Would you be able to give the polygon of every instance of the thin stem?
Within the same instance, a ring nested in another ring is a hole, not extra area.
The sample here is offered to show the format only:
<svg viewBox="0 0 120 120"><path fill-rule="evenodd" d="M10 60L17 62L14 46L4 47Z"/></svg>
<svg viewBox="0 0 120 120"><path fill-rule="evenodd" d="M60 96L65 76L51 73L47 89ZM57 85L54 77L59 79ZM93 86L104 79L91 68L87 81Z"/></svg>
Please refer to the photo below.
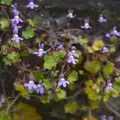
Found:
<svg viewBox="0 0 120 120"><path fill-rule="evenodd" d="M16 97L8 107L6 111L8 113L9 113L9 109L13 106L16 101L20 96L20 95L19 93L17 97L16 95Z"/></svg>

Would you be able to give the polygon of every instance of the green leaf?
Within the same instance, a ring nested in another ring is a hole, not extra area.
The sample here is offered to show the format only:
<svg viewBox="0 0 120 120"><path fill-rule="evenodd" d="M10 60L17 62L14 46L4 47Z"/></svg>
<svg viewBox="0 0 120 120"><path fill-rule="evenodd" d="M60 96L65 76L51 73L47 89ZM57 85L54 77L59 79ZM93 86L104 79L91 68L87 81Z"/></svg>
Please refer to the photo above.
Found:
<svg viewBox="0 0 120 120"><path fill-rule="evenodd" d="M120 77L116 77L115 80L114 84L113 82L113 87L118 90L120 90Z"/></svg>
<svg viewBox="0 0 120 120"><path fill-rule="evenodd" d="M81 38L77 41L82 45L83 45L87 43L88 43L88 39L86 38Z"/></svg>
<svg viewBox="0 0 120 120"><path fill-rule="evenodd" d="M84 68L88 71L92 73L94 73L98 72L101 68L100 62L96 60L92 60L94 61L86 61L85 66L84 64Z"/></svg>
<svg viewBox="0 0 120 120"><path fill-rule="evenodd" d="M95 51L102 50L100 49L104 46L104 42L101 40L95 40L92 46L92 47Z"/></svg>
<svg viewBox="0 0 120 120"><path fill-rule="evenodd" d="M46 89L52 88L52 83L47 79L45 79L43 83L43 85L44 85Z"/></svg>
<svg viewBox="0 0 120 120"><path fill-rule="evenodd" d="M57 62L61 59L64 58L65 54L66 54L65 51L61 50L59 51L57 51L53 53L53 57L56 62Z"/></svg>
<svg viewBox="0 0 120 120"><path fill-rule="evenodd" d="M89 80L85 82L85 85L88 86L88 87L93 85L93 81L91 80Z"/></svg>
<svg viewBox="0 0 120 120"><path fill-rule="evenodd" d="M45 60L44 65L44 69L52 69L52 67L56 66L56 63L53 57L51 56L45 55L44 58L44 62Z"/></svg>
<svg viewBox="0 0 120 120"><path fill-rule="evenodd" d="M26 29L26 30L22 32L22 36L26 39L34 37L34 29L30 27L29 27L27 28Z"/></svg>
<svg viewBox="0 0 120 120"><path fill-rule="evenodd" d="M16 91L19 91L21 96L25 97L28 93L27 92L23 85L17 84L15 86Z"/></svg>
<svg viewBox="0 0 120 120"><path fill-rule="evenodd" d="M20 51L20 56L29 56L29 53L26 51L22 51L21 53Z"/></svg>
<svg viewBox="0 0 120 120"><path fill-rule="evenodd" d="M79 107L77 103L75 102L71 102L67 103L64 107L65 111L65 113L74 113L78 108Z"/></svg>
<svg viewBox="0 0 120 120"><path fill-rule="evenodd" d="M32 19L28 19L28 23L33 27L38 23L38 19L34 18L32 21Z"/></svg>
<svg viewBox="0 0 120 120"><path fill-rule="evenodd" d="M88 109L88 107L84 105L83 105L79 108L83 111L87 111Z"/></svg>
<svg viewBox="0 0 120 120"><path fill-rule="evenodd" d="M65 98L66 98L66 92L64 90L60 90L56 95L56 100L61 100Z"/></svg>
<svg viewBox="0 0 120 120"><path fill-rule="evenodd" d="M103 97L103 101L106 102L109 100L109 94L105 94Z"/></svg>
<svg viewBox="0 0 120 120"><path fill-rule="evenodd" d="M40 97L41 102L45 104L45 103L49 103L50 102L50 98L49 100L48 96L42 95Z"/></svg>
<svg viewBox="0 0 120 120"><path fill-rule="evenodd" d="M91 108L94 109L95 109L100 107L100 103L97 101L90 101Z"/></svg>
<svg viewBox="0 0 120 120"><path fill-rule="evenodd" d="M71 82L73 82L77 80L78 74L76 71L72 71L68 77L68 80Z"/></svg>
<svg viewBox="0 0 120 120"><path fill-rule="evenodd" d="M43 74L39 71L35 71L34 73L33 71L33 75L35 79L35 81L43 80L44 78Z"/></svg>
<svg viewBox="0 0 120 120"><path fill-rule="evenodd" d="M111 73L113 72L113 68L110 64L106 64L103 69L103 73L106 78L108 78Z"/></svg>
<svg viewBox="0 0 120 120"><path fill-rule="evenodd" d="M29 117L29 120L42 120L42 118L39 113L38 115L38 112L37 112L35 107L29 105L21 102L20 101L17 105L16 103L14 110L15 108L15 112L12 113L12 119L15 120L28 120ZM39 108L39 105L38 106Z"/></svg>
<svg viewBox="0 0 120 120"><path fill-rule="evenodd" d="M3 113L1 114L0 115L0 120L10 120L10 116L9 118L8 114Z"/></svg>
<svg viewBox="0 0 120 120"><path fill-rule="evenodd" d="M115 98L119 96L119 92L118 91L114 89L113 91L112 89L111 96Z"/></svg>
<svg viewBox="0 0 120 120"><path fill-rule="evenodd" d="M0 25L1 29L4 29L9 27L9 23L8 19L4 18L0 18Z"/></svg>
<svg viewBox="0 0 120 120"><path fill-rule="evenodd" d="M0 0L0 4L11 5L11 4L13 0Z"/></svg>

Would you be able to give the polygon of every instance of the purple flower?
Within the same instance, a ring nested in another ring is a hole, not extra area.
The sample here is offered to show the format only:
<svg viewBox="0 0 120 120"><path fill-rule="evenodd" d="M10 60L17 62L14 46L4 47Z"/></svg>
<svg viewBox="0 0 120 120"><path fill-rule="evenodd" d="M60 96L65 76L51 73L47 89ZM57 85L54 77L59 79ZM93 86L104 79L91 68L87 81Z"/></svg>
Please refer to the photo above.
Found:
<svg viewBox="0 0 120 120"><path fill-rule="evenodd" d="M105 18L103 18L103 14L100 14L98 21L98 22L103 23L103 22L107 22L107 19Z"/></svg>
<svg viewBox="0 0 120 120"><path fill-rule="evenodd" d="M92 27L89 25L89 20L88 19L84 19L84 26L81 26L81 28L83 28L88 29Z"/></svg>
<svg viewBox="0 0 120 120"><path fill-rule="evenodd" d="M37 86L36 92L40 94L43 94L44 92L44 88L45 90L43 83L42 85L42 80L40 80L38 85Z"/></svg>
<svg viewBox="0 0 120 120"><path fill-rule="evenodd" d="M37 87L35 83L33 82L35 81L30 80L29 83L25 83L24 86L28 88L28 90L36 90Z"/></svg>
<svg viewBox="0 0 120 120"><path fill-rule="evenodd" d="M40 57L45 53L46 53L43 49L44 45L43 44L39 44L39 47L38 52L33 52L33 54L35 54L39 56Z"/></svg>
<svg viewBox="0 0 120 120"><path fill-rule="evenodd" d="M11 20L12 24L20 24L18 23L22 22L24 21L18 16L14 16L13 20L12 18Z"/></svg>
<svg viewBox="0 0 120 120"><path fill-rule="evenodd" d="M117 31L117 27L115 26L114 25L112 32L111 30L110 35L113 35L120 36L120 32Z"/></svg>
<svg viewBox="0 0 120 120"><path fill-rule="evenodd" d="M13 33L16 34L18 34L18 30L22 27L20 26L15 25L17 24L12 24L13 29Z"/></svg>
<svg viewBox="0 0 120 120"><path fill-rule="evenodd" d="M6 99L4 98L0 98L0 102L5 103L6 101Z"/></svg>
<svg viewBox="0 0 120 120"><path fill-rule="evenodd" d="M108 52L109 52L109 49L107 47L103 47L102 50L103 53Z"/></svg>
<svg viewBox="0 0 120 120"><path fill-rule="evenodd" d="M27 4L26 7L29 8L33 9L39 7L36 3L35 5L33 0L29 0L28 6Z"/></svg>
<svg viewBox="0 0 120 120"><path fill-rule="evenodd" d="M115 118L113 116L109 116L109 119L107 120L113 120Z"/></svg>
<svg viewBox="0 0 120 120"><path fill-rule="evenodd" d="M60 80L58 82L58 86L61 86L66 87L67 85L67 84L71 83L69 81L64 79L64 74L60 74Z"/></svg>
<svg viewBox="0 0 120 120"><path fill-rule="evenodd" d="M102 115L104 116L101 116L101 120L107 120L107 119L106 115Z"/></svg>
<svg viewBox="0 0 120 120"><path fill-rule="evenodd" d="M22 38L21 38L17 35L19 34L14 34L12 38L11 38L14 42L19 43L21 39L22 40L24 39Z"/></svg>
<svg viewBox="0 0 120 120"><path fill-rule="evenodd" d="M69 56L67 59L68 64L69 63L75 64L79 61L72 56Z"/></svg>
<svg viewBox="0 0 120 120"><path fill-rule="evenodd" d="M107 83L106 89L113 90L114 88L112 86L111 80L108 80Z"/></svg>
<svg viewBox="0 0 120 120"><path fill-rule="evenodd" d="M74 18L76 15L73 16L73 10L70 10L69 8L67 16L69 18Z"/></svg>
<svg viewBox="0 0 120 120"><path fill-rule="evenodd" d="M117 31L117 28L118 27L114 26L111 32L106 34L106 37L110 38L111 36L115 35L116 36L120 36L120 32Z"/></svg>
<svg viewBox="0 0 120 120"><path fill-rule="evenodd" d="M57 45L57 47L59 50L63 50L64 48L62 43L61 43Z"/></svg>

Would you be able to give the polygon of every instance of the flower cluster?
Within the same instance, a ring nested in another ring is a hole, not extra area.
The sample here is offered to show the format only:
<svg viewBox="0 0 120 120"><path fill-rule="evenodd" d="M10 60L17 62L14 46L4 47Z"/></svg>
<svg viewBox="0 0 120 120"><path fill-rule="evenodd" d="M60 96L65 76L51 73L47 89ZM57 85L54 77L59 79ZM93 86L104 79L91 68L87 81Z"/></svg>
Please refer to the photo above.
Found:
<svg viewBox="0 0 120 120"><path fill-rule="evenodd" d="M27 4L26 7L32 9L39 7L37 4L34 4L34 0L29 0L28 6Z"/></svg>
<svg viewBox="0 0 120 120"><path fill-rule="evenodd" d="M42 80L39 80L39 83L36 85L34 81L34 77L33 79L30 79L29 82L24 84L24 88L25 86L28 90L28 92L31 92L36 91L36 93L41 94L43 94L45 90L44 87L43 83L42 85Z"/></svg>
<svg viewBox="0 0 120 120"><path fill-rule="evenodd" d="M10 6L14 9L12 10L13 14L13 19L11 19L11 25L13 29L13 37L11 38L14 42L19 43L21 39L22 40L24 39L20 37L19 38L18 31L21 27L21 26L17 25L20 23L24 21L19 17L19 12L17 8L17 4L15 4L17 3L13 4Z"/></svg>
<svg viewBox="0 0 120 120"><path fill-rule="evenodd" d="M70 63L75 64L79 61L73 57L79 57L79 55L75 52L76 48L73 46L72 45L71 50L72 51L68 52L67 57L67 62Z"/></svg>

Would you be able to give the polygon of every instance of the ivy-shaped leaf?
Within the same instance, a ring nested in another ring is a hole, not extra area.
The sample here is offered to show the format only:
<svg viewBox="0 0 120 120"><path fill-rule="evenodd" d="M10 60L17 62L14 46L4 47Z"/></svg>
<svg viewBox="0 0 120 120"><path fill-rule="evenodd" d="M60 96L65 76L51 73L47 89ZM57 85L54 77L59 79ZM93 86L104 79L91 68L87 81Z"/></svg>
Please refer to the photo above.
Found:
<svg viewBox="0 0 120 120"><path fill-rule="evenodd" d="M110 64L106 64L103 69L103 73L106 78L108 78L111 73L113 72L113 68Z"/></svg>
<svg viewBox="0 0 120 120"><path fill-rule="evenodd" d="M72 71L68 77L68 80L71 82L73 82L77 80L78 74L76 71Z"/></svg>
<svg viewBox="0 0 120 120"><path fill-rule="evenodd" d="M33 71L33 75L35 79L35 81L43 80L44 78L43 74L39 71L35 71L34 73Z"/></svg>
<svg viewBox="0 0 120 120"><path fill-rule="evenodd" d="M0 120L11 120L8 114L4 113L1 113L0 116Z"/></svg>
<svg viewBox="0 0 120 120"><path fill-rule="evenodd" d="M27 28L26 29L26 30L22 32L22 36L26 39L34 37L34 29L30 27L29 27Z"/></svg>
<svg viewBox="0 0 120 120"><path fill-rule="evenodd" d="M56 63L53 57L51 56L45 55L44 58L44 69L52 69L52 67L56 66Z"/></svg>
<svg viewBox="0 0 120 120"><path fill-rule="evenodd" d="M116 77L115 80L115 82L113 84L114 88L120 90L120 77Z"/></svg>
<svg viewBox="0 0 120 120"><path fill-rule="evenodd" d="M50 98L49 100L48 96L45 95L41 95L40 98L41 102L45 104L50 102Z"/></svg>
<svg viewBox="0 0 120 120"><path fill-rule="evenodd" d="M9 27L9 23L8 19L4 18L0 18L0 25L1 29L4 29Z"/></svg>
<svg viewBox="0 0 120 120"><path fill-rule="evenodd" d="M77 41L82 45L83 45L87 43L88 43L88 39L86 38L81 38Z"/></svg>
<svg viewBox="0 0 120 120"><path fill-rule="evenodd" d="M92 47L95 51L102 50L100 49L104 46L104 42L101 40L95 40L92 46Z"/></svg>
<svg viewBox="0 0 120 120"><path fill-rule="evenodd" d="M77 110L79 106L78 103L74 102L70 102L68 103L64 106L64 108L66 113L73 113Z"/></svg>
<svg viewBox="0 0 120 120"><path fill-rule="evenodd" d="M11 4L13 0L0 0L0 4L11 5Z"/></svg>
<svg viewBox="0 0 120 120"><path fill-rule="evenodd" d="M84 68L88 71L92 73L94 73L98 72L101 68L100 62L96 60L92 60L94 61L87 61L84 66Z"/></svg>

